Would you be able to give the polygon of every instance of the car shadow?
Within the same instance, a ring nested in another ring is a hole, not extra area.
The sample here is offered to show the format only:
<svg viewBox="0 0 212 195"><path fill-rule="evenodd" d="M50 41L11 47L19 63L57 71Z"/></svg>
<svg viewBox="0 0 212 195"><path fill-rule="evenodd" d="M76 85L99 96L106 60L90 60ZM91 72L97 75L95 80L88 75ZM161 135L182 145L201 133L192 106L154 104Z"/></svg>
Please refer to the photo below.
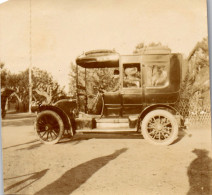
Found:
<svg viewBox="0 0 212 195"><path fill-rule="evenodd" d="M197 155L197 158L192 161L189 166L187 172L188 177L190 186L190 188L187 194L188 195L193 195L202 194L207 195L212 194L212 160L208 155L209 152L207 150L203 149L194 149L192 152Z"/></svg>
<svg viewBox="0 0 212 195"><path fill-rule="evenodd" d="M180 131L178 135L178 137L175 141L170 144L171 145L173 145L181 141L187 134L185 131L181 130ZM190 135L189 134L189 136L190 136Z"/></svg>
<svg viewBox="0 0 212 195"><path fill-rule="evenodd" d="M70 143L74 145L76 145L84 141L92 139L143 139L143 136L139 133L135 133L136 132L132 133L91 133L77 134L72 137L73 138L67 139L63 139L57 144L61 144Z"/></svg>
<svg viewBox="0 0 212 195"><path fill-rule="evenodd" d="M117 150L113 153L109 155L96 158L81 164L67 171L59 178L36 193L35 194L35 195L50 194L59 194L68 195L78 188L83 184L95 173L100 169L110 162L112 160L116 159L118 156L127 151L127 148L122 148L124 149Z"/></svg>
<svg viewBox="0 0 212 195"><path fill-rule="evenodd" d="M6 178L3 180L8 180L15 179L28 176L28 175L30 176L26 178L13 184L9 186L4 189L4 192L6 192L13 189L14 188L18 188L15 192L16 193L20 192L22 190L36 181L42 178L46 173L49 169L44 169L44 170L37 172L25 175L18 176L10 178ZM32 181L30 183L26 182L28 181ZM23 187L22 184L23 184L26 183ZM18 187L18 186L22 186L19 188Z"/></svg>

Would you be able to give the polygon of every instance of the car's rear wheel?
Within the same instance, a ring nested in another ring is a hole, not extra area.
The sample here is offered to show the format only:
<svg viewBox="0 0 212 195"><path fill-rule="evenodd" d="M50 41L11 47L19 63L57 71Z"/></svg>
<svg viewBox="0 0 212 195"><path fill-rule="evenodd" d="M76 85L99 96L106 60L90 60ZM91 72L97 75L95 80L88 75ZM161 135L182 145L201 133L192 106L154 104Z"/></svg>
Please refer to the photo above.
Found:
<svg viewBox="0 0 212 195"><path fill-rule="evenodd" d="M163 110L157 109L159 110L154 110L148 113L144 118L141 125L142 128L141 129L143 137L149 142L158 145L168 145L172 143L177 138L178 134L178 125L177 121L173 115L169 112L165 110Z"/></svg>
<svg viewBox="0 0 212 195"><path fill-rule="evenodd" d="M35 130L39 140L44 143L47 144L54 144L58 142L61 138L64 132L64 126L63 122L61 118L56 112L50 110L46 110L41 112L40 112L37 117L35 123Z"/></svg>

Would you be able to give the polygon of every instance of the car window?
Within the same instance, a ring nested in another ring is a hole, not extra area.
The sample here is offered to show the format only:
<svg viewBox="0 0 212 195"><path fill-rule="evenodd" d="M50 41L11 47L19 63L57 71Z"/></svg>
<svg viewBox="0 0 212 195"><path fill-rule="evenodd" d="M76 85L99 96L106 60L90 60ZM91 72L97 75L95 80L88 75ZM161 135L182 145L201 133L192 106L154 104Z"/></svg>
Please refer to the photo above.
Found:
<svg viewBox="0 0 212 195"><path fill-rule="evenodd" d="M167 67L169 66L163 65L147 65L146 68L146 86L149 87L158 87L165 86L168 82L168 69Z"/></svg>
<svg viewBox="0 0 212 195"><path fill-rule="evenodd" d="M140 64L138 63L139 64L135 63L137 64L123 64L123 87L126 88L137 88L141 87L141 73Z"/></svg>

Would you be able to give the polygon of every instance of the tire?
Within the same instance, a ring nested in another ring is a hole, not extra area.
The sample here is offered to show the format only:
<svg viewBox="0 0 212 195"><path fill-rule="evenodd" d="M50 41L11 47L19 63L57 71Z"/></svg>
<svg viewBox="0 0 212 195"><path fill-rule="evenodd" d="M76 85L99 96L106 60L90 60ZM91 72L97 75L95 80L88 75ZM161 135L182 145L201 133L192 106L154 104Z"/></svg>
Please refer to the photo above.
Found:
<svg viewBox="0 0 212 195"><path fill-rule="evenodd" d="M177 138L178 134L178 125L177 121L173 115L169 112L165 110L161 110L157 109L159 110L154 110L148 113L144 118L141 125L142 129L141 129L144 139L148 141L150 143L158 145L169 145Z"/></svg>
<svg viewBox="0 0 212 195"><path fill-rule="evenodd" d="M50 110L47 110L40 112L37 116L35 123L35 131L39 140L43 143L46 144L54 144L58 142L61 138L63 136L64 130L64 126L63 122L61 118L56 112Z"/></svg>

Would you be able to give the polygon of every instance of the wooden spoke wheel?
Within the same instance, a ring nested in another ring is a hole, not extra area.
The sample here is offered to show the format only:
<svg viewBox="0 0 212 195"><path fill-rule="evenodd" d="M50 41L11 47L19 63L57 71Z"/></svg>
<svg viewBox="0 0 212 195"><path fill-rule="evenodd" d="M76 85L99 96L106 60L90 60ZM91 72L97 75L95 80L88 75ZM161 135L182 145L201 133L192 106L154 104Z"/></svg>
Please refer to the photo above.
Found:
<svg viewBox="0 0 212 195"><path fill-rule="evenodd" d="M141 125L142 129L142 133L144 137L148 142L159 145L168 145L170 144L177 138L178 134L178 125L177 121L173 115L169 112L165 110L161 110L157 109L159 110L154 110L148 113L144 118Z"/></svg>
<svg viewBox="0 0 212 195"><path fill-rule="evenodd" d="M41 112L40 112L37 117L35 123L35 130L38 137L40 141L46 144L54 144L58 142L61 138L64 132L64 126L63 122L61 118L56 112L50 110L46 110Z"/></svg>

